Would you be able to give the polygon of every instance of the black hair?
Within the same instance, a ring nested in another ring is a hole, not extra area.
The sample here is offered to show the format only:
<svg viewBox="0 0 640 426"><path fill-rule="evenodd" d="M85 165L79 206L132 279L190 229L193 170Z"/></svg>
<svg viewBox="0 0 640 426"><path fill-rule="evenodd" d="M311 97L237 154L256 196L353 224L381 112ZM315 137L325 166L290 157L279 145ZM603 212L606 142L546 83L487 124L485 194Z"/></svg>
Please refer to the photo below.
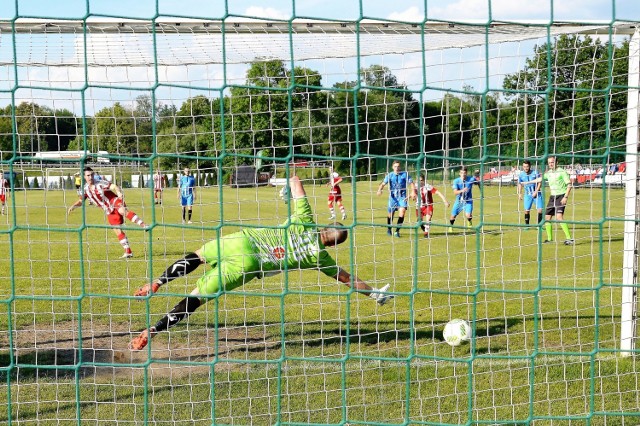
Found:
<svg viewBox="0 0 640 426"><path fill-rule="evenodd" d="M344 225L336 221L332 226L323 227L320 232L324 236L322 239L324 245L329 246L335 246L344 242L348 237L348 230L344 228L338 228L338 226L342 227Z"/></svg>

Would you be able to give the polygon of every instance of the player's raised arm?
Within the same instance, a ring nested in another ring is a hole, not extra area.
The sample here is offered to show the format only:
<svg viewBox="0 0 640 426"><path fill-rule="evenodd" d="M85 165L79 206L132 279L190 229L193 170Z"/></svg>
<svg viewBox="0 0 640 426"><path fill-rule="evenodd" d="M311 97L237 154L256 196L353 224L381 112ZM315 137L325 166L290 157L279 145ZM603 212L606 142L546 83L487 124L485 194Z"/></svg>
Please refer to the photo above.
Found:
<svg viewBox="0 0 640 426"><path fill-rule="evenodd" d="M303 185L298 176L290 177L288 182L291 192L291 198L296 199L302 198L306 197L306 195Z"/></svg>

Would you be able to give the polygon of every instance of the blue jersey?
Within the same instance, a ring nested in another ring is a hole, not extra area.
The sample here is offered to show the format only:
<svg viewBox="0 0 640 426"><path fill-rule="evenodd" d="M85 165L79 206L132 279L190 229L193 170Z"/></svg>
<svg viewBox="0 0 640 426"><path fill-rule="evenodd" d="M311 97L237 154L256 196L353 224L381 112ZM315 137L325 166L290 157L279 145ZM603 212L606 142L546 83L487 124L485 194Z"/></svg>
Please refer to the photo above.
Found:
<svg viewBox="0 0 640 426"><path fill-rule="evenodd" d="M463 180L460 176L453 181L452 188L455 190L461 190L467 187L469 191L460 193L456 195L456 202L472 202L473 197L472 192L473 185L477 183L478 179L476 177L468 176Z"/></svg>
<svg viewBox="0 0 640 426"><path fill-rule="evenodd" d="M184 175L180 177L179 185L180 191L180 195L183 197L188 197L193 195L193 191L195 186L195 178L190 175L188 176Z"/></svg>
<svg viewBox="0 0 640 426"><path fill-rule="evenodd" d="M527 183L537 179L540 177L540 173L535 170L530 170L529 174L528 174L522 170L518 179L518 183L522 185L524 189L524 194L530 196L534 195L537 183Z"/></svg>
<svg viewBox="0 0 640 426"><path fill-rule="evenodd" d="M407 199L407 184L413 183L412 179L407 172L399 172L398 174L394 173L389 174L384 178L383 183L385 184L389 184L390 198L399 199Z"/></svg>

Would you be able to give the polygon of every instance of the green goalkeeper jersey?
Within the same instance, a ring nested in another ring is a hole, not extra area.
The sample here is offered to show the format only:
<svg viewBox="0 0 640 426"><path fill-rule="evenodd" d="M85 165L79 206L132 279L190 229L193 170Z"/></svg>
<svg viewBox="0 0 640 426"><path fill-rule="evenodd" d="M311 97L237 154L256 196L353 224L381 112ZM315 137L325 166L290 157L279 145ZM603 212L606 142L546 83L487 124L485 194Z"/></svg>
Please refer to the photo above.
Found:
<svg viewBox="0 0 640 426"><path fill-rule="evenodd" d="M554 196L562 195L566 194L568 185L570 182L570 177L567 171L561 168L557 168L554 170L548 170L543 174L548 183L551 195Z"/></svg>
<svg viewBox="0 0 640 426"><path fill-rule="evenodd" d="M290 225L286 228L273 229L269 228L256 229L252 228L244 229L242 232L253 247L253 252L260 262L261 270L267 273L271 271L280 271L286 269L318 269L331 278L338 276L338 268L334 259L328 254L319 238L319 234L314 222L311 207L306 197L292 200L292 212Z"/></svg>

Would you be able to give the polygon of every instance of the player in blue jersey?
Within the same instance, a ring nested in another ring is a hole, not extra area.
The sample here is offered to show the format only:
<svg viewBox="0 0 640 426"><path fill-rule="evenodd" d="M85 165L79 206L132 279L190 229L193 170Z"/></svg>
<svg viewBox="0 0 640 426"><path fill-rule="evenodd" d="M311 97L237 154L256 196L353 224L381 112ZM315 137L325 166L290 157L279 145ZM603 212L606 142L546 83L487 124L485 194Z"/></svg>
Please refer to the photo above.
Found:
<svg viewBox="0 0 640 426"><path fill-rule="evenodd" d="M191 174L189 168L185 168L184 173L180 178L178 185L178 198L180 201L182 208L182 223L185 223L186 219L190 225L192 223L191 219L192 215L192 208L195 197L195 178ZM188 210L188 217L185 216Z"/></svg>
<svg viewBox="0 0 640 426"><path fill-rule="evenodd" d="M454 180L452 186L456 199L453 205L450 220L450 225L454 224L457 216L463 211L467 220L466 227L472 227L473 199L472 189L474 185L479 185L480 181L479 176L479 170L475 171L474 176L467 176L467 168L463 166L459 172L459 177ZM454 231L451 226L448 231Z"/></svg>
<svg viewBox="0 0 640 426"><path fill-rule="evenodd" d="M540 190L541 186L540 172L531 168L531 162L528 160L524 160L522 168L524 169L519 173L517 191L519 199L524 201L524 216L525 224L529 226L530 220L530 211L534 203L536 207L538 223L542 222L542 212L544 205L544 201Z"/></svg>
<svg viewBox="0 0 640 426"><path fill-rule="evenodd" d="M389 199L387 208L388 212L387 222L388 228L387 234L392 236L392 228L393 216L396 210L398 211L398 218L395 236L400 238L400 227L404 221L405 212L408 207L407 192L407 187L411 185L411 191L410 198L415 201L417 197L416 187L410 176L406 171L400 171L400 161L394 161L392 165L393 172L385 176L383 181L378 187L377 195L380 196L384 187L389 184Z"/></svg>

